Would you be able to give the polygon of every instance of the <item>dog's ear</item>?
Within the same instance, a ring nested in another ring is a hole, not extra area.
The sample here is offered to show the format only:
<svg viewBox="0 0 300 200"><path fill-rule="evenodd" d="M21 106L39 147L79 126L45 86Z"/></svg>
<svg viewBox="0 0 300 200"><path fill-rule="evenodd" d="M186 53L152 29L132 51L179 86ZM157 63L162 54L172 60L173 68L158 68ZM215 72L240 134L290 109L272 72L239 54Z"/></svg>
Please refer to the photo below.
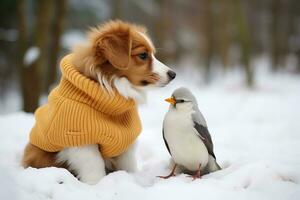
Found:
<svg viewBox="0 0 300 200"><path fill-rule="evenodd" d="M100 50L103 56L115 67L122 70L127 69L131 58L131 52L132 42L131 37L129 31L128 32L105 35L100 39L97 45L98 50Z"/></svg>

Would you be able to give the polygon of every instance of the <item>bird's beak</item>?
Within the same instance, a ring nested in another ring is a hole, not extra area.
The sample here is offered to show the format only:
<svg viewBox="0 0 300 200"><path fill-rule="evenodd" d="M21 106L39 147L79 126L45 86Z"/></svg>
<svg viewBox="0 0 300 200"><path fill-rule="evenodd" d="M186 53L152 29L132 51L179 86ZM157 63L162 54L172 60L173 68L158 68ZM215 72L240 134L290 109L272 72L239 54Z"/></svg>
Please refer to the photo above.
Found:
<svg viewBox="0 0 300 200"><path fill-rule="evenodd" d="M176 100L172 97L165 99L165 101L173 105L177 104L176 103Z"/></svg>

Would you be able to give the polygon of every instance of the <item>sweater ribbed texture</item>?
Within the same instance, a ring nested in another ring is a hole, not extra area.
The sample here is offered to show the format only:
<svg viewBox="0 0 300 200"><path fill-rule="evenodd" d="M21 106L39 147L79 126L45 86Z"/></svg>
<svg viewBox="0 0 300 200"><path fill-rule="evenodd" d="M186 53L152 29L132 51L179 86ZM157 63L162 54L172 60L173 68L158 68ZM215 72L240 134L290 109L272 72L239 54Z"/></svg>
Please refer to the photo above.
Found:
<svg viewBox="0 0 300 200"><path fill-rule="evenodd" d="M72 55L68 55L61 60L61 67L62 77L59 85L49 94L48 103L38 108L35 113L36 122L30 133L30 142L34 145L48 152L56 152L68 147L73 147L91 144L99 144L99 148L103 157L108 158L114 157L122 154L137 137L141 131L141 123L137 112L137 108L135 102L127 99L122 96L115 90L113 96L109 94L96 82L84 76L73 67L70 61Z"/></svg>

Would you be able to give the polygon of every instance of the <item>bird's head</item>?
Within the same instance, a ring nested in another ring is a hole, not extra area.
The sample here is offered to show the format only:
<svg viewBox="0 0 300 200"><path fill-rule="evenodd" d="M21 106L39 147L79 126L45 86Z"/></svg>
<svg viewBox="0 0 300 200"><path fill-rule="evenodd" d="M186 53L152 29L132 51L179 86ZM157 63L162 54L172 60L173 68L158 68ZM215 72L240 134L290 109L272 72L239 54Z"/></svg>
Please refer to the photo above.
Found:
<svg viewBox="0 0 300 200"><path fill-rule="evenodd" d="M174 91L171 97L164 100L171 104L170 107L170 109L174 109L182 111L187 111L196 110L197 106L197 101L195 97L187 88L181 87Z"/></svg>

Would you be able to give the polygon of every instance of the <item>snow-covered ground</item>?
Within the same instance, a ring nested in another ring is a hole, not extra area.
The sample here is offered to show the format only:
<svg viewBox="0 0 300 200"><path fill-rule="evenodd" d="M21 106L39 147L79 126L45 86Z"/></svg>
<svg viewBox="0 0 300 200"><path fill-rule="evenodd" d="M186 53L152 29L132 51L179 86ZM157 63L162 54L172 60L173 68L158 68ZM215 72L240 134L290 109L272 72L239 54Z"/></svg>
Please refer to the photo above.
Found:
<svg viewBox="0 0 300 200"><path fill-rule="evenodd" d="M296 200L300 199L300 111L299 107L300 99L300 77L288 75L269 75L265 73L258 77L255 90L248 90L243 87L240 79L232 75L214 83L208 87L203 87L199 83L190 81L192 75L180 77L166 88L151 92L148 96L148 103L140 108L140 112L143 123L143 131L139 138L137 153L139 165L139 171L135 173L129 173L121 171L109 174L96 185L92 186L81 183L66 170L53 168L39 169L31 168L24 170L19 164L23 148L27 141L29 132L34 122L33 116L19 112L0 116L0 200L7 200L19 199L24 200L47 199L64 200L123 199L173 199L236 199L263 200L270 199L274 200L285 199ZM215 153L223 170L204 176L200 179L193 181L182 174L167 180L156 178L157 175L164 175L168 173L169 156L163 142L161 133L162 121L168 106L163 100L170 95L173 90L180 86L188 86L197 97L200 109L206 118L215 146Z"/></svg>

